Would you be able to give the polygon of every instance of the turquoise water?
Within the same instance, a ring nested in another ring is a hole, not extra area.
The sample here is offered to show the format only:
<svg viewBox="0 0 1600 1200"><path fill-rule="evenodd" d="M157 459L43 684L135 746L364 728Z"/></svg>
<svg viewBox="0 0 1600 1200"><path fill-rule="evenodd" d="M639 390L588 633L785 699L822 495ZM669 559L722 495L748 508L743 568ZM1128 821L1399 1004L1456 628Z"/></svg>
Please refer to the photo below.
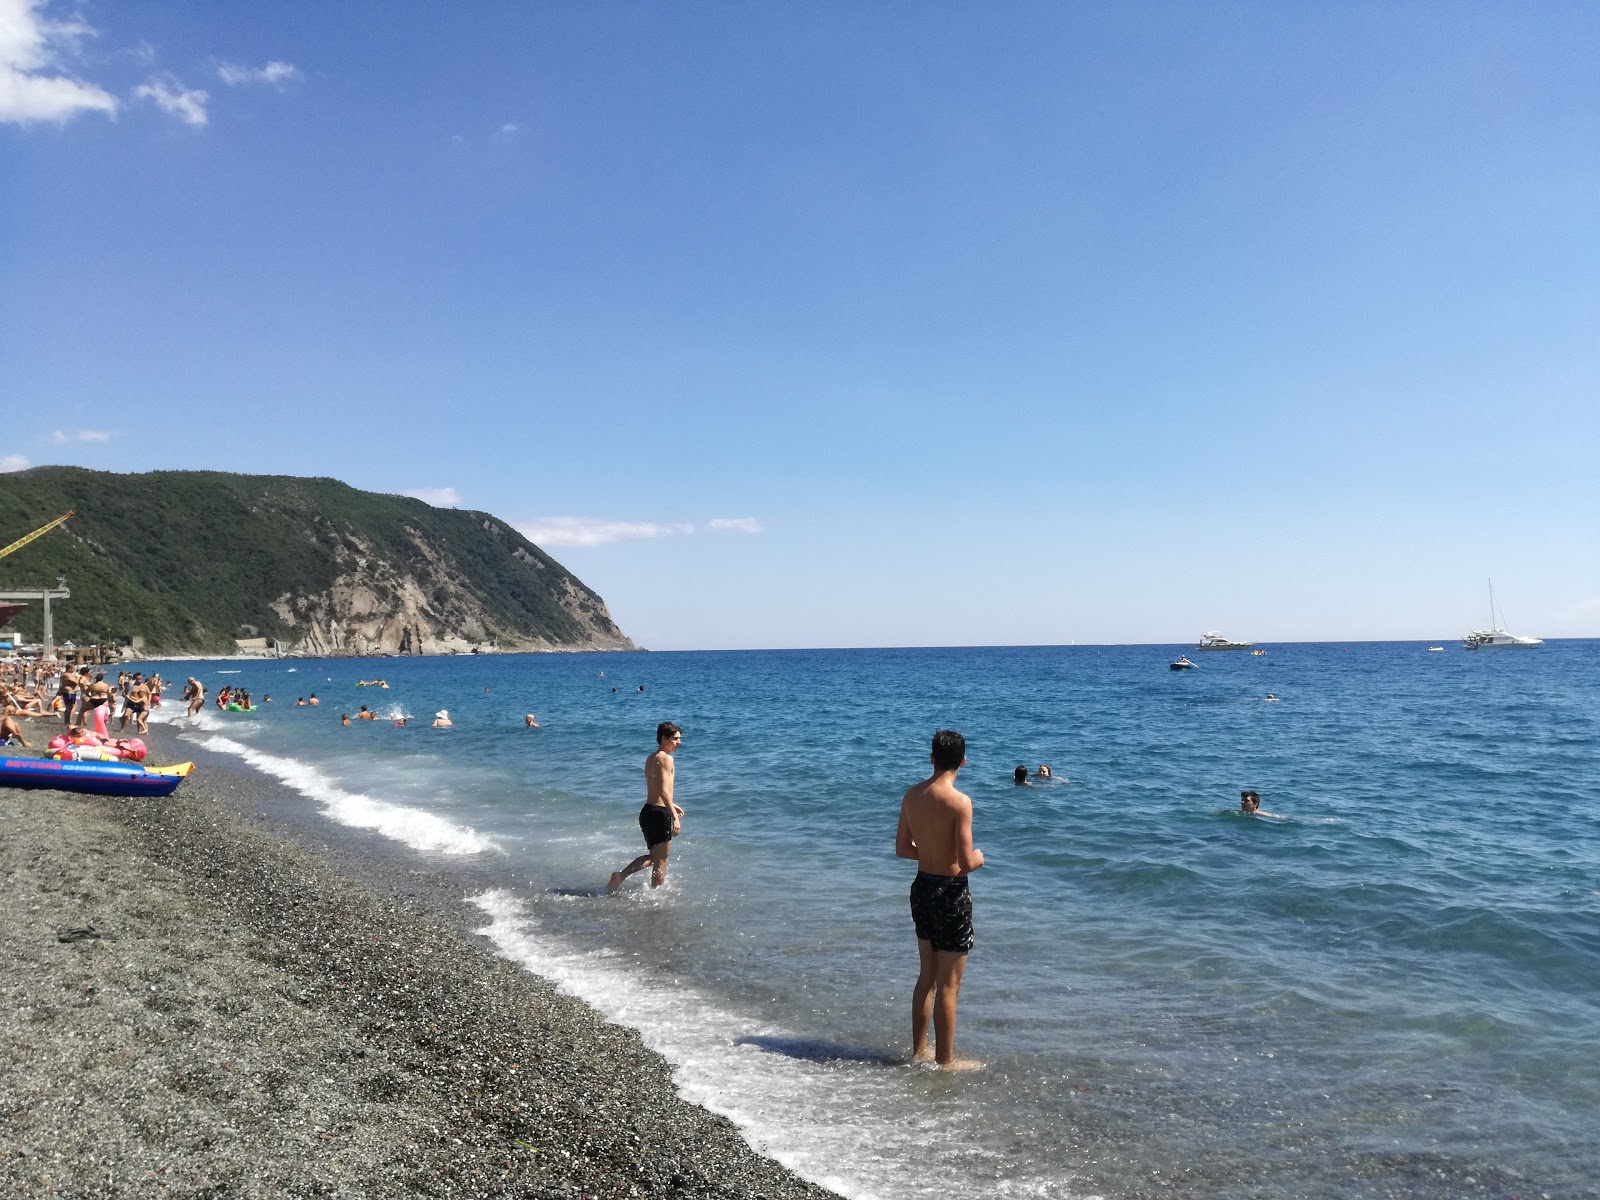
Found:
<svg viewBox="0 0 1600 1200"><path fill-rule="evenodd" d="M184 736L277 775L305 798L306 818L366 827L446 864L457 863L498 949L640 1031L675 1064L683 1093L735 1119L759 1147L851 1196L1596 1196L1600 1136L1600 642L1474 653L1409 644L1270 645L1267 655L1204 654L1194 672L1168 672L1176 647L1097 647L626 654L169 664L164 673L274 696L258 715L208 713ZM978 938L961 998L960 1049L988 1067L959 1077L902 1065L916 953L904 896L914 867L892 857L899 794L926 771L928 736L940 725L967 735L976 838L990 865L973 876ZM611 901L588 894L637 852L643 763L659 719L684 726L677 785L687 814L666 889L650 894L637 879ZM420 725L337 724L359 704L411 714ZM1017 788L1011 768L1043 761L1064 780ZM1246 786L1282 819L1243 818L1234 811ZM454 728L427 728L435 709L448 708ZM354 687L381 673L390 689ZM293 706L314 689L320 708Z"/></svg>

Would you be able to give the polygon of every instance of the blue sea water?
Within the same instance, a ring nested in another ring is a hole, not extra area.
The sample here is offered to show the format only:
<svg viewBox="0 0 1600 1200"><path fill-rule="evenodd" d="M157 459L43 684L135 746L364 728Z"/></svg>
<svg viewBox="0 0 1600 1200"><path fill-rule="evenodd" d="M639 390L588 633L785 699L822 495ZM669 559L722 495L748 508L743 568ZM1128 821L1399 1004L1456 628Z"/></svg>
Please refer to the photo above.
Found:
<svg viewBox="0 0 1600 1200"><path fill-rule="evenodd" d="M176 719L175 690L162 713L205 751L238 756L304 797L306 819L364 827L438 863L459 863L496 949L630 1026L675 1064L680 1091L737 1122L757 1147L850 1197L1497 1197L1600 1196L1600 641L1518 650L1428 652L1423 643L1269 645L1267 654L1206 653L1190 673L1166 669L1178 649L1151 646L606 654L165 664L164 673L273 695L261 712ZM914 866L892 856L899 795L927 771L928 737L941 725L966 734L976 839L989 864L973 877L978 938L962 989L959 1049L987 1068L960 1076L904 1065L916 952L905 897ZM650 893L639 875L613 900L591 894L638 852L643 763L661 719L683 726L677 796L687 812L666 888ZM1044 761L1058 781L1018 788L1011 769ZM337 722L362 703L415 724ZM1279 819L1238 815L1237 793L1248 786ZM354 686L381 673L389 690ZM454 727L427 727L443 707Z"/></svg>

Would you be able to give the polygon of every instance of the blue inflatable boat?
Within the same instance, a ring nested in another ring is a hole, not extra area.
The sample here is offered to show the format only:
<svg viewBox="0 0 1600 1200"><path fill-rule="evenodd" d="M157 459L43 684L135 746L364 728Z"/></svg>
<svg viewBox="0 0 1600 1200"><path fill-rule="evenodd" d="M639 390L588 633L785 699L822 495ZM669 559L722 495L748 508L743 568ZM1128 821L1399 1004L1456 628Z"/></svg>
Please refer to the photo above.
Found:
<svg viewBox="0 0 1600 1200"><path fill-rule="evenodd" d="M4 758L0 763L0 787L38 788L117 796L166 796L172 794L182 780L193 768L192 762L164 768L149 768L118 762L79 762L29 758Z"/></svg>

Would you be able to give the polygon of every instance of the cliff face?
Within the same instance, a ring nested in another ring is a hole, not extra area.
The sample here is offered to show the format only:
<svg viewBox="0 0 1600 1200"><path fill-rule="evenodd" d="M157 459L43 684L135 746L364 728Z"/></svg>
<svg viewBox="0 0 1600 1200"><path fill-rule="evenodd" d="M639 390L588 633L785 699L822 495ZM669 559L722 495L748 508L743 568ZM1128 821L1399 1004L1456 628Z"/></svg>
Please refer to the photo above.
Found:
<svg viewBox="0 0 1600 1200"><path fill-rule="evenodd" d="M151 653L232 651L236 637L268 636L297 646L306 654L423 653L477 650L636 649L592 590L509 526L486 513L433 508L417 499L360 491L333 480L188 471L123 475L54 466L0 476L0 541L20 535L71 508L73 519L0 563L0 585L22 586L66 575L73 597L54 606L57 640L80 642L138 635ZM14 621L25 637L38 637L38 614L31 610Z"/></svg>
<svg viewBox="0 0 1600 1200"><path fill-rule="evenodd" d="M565 572L549 582L552 600L572 621L563 640L498 620L451 569L447 547L436 546L420 531L409 527L405 530L418 555L403 565L385 559L375 547L355 533L329 533L340 572L327 589L311 592L284 591L270 606L303 652L310 655L394 653L399 654L439 654L491 647L503 651L582 649L637 649L612 620L602 598ZM540 573L545 565L518 546L509 552Z"/></svg>

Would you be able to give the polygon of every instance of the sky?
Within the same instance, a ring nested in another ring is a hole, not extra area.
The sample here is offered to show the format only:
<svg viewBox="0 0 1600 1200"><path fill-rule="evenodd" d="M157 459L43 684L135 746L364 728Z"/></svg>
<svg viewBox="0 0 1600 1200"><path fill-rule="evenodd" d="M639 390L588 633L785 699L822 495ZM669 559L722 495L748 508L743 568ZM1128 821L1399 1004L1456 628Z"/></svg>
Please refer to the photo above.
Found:
<svg viewBox="0 0 1600 1200"><path fill-rule="evenodd" d="M622 629L651 649L1192 641L1208 629L1258 641L1456 637L1487 622L1489 578L1512 631L1544 637L1600 636L1600 12L1594 3L1282 3L466 2L458 4L0 0L0 472L60 462L107 470L198 469L319 476L491 513L519 528L602 594Z"/></svg>

